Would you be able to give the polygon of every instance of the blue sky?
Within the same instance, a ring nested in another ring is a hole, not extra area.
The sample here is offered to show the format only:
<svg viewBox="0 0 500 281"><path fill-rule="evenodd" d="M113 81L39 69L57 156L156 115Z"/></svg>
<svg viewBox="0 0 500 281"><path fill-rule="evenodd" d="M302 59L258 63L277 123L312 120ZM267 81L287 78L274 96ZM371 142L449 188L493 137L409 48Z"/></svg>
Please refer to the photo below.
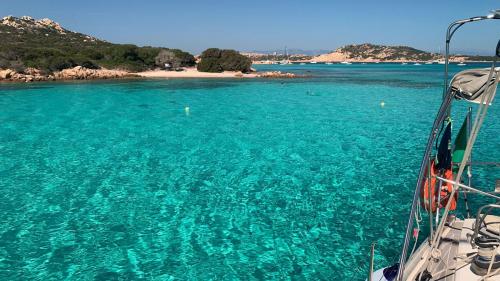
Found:
<svg viewBox="0 0 500 281"><path fill-rule="evenodd" d="M448 23L455 19L485 14L492 9L500 9L500 0L406 1L385 0L371 1L355 0L337 1L318 0L298 1L264 0L242 1L211 0L197 1L191 0L175 1L145 0L139 1L99 0L72 1L52 0L23 0L21 1L4 1L0 6L0 15L12 15L17 16L28 15L38 18L48 17L57 21L68 29L92 35L116 43L127 43L178 48L197 53L209 47L231 48L241 50L267 50L282 49L286 44L289 48L330 50L346 44L366 42L393 45L407 45L430 51L442 50L444 33ZM491 53L500 37L500 19L483 24L473 24L464 27L462 32L456 34L456 52Z"/></svg>

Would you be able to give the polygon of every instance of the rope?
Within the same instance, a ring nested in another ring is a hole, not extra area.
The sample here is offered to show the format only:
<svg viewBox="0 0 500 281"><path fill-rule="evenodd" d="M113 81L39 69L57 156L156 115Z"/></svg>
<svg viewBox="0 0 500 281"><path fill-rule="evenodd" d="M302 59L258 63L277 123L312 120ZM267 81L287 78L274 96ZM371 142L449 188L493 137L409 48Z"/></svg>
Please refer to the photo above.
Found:
<svg viewBox="0 0 500 281"><path fill-rule="evenodd" d="M489 275L491 271L493 264L494 263L497 249L495 246L493 252L492 250L491 260L489 265L488 270L486 275Z"/></svg>
<svg viewBox="0 0 500 281"><path fill-rule="evenodd" d="M492 277L490 276L494 276L499 273L500 273L500 268L498 269L497 269L492 272L491 273L480 278L478 281L487 280L487 278Z"/></svg>
<svg viewBox="0 0 500 281"><path fill-rule="evenodd" d="M466 119L467 124L466 126L467 130L467 135L470 134L471 128L471 123L472 107L469 107L469 108ZM470 154L469 157L469 163L467 167L468 185L471 186L472 184L472 177L471 166L470 162L472 162L472 154ZM467 218L470 218L470 209L468 203L467 194L464 189L463 193L465 208L466 208Z"/></svg>
<svg viewBox="0 0 500 281"><path fill-rule="evenodd" d="M420 229L420 223L422 220L421 210L420 207L420 203L418 203L416 212L415 213L415 220L417 227L418 228L414 229L414 238L415 240L410 256L412 256L416 248L418 240Z"/></svg>
<svg viewBox="0 0 500 281"><path fill-rule="evenodd" d="M465 207L466 209L467 218L470 218L470 209L468 204L467 193L464 189L462 193L463 194Z"/></svg>

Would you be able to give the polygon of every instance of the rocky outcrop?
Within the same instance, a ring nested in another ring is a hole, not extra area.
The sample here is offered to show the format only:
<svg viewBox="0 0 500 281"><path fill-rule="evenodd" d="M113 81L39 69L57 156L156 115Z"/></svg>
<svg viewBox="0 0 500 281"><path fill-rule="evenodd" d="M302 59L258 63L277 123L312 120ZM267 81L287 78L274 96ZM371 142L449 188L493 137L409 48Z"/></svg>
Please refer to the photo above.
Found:
<svg viewBox="0 0 500 281"><path fill-rule="evenodd" d="M17 18L12 16L6 16L1 19L0 24L13 27L19 29L28 30L33 29L48 28L64 35L68 30L64 29L60 24L50 19L46 18L37 20L29 16L22 16L21 18Z"/></svg>
<svg viewBox="0 0 500 281"><path fill-rule="evenodd" d="M46 81L54 80L54 76L50 75L44 75L38 70L31 68L27 68L23 73L19 73L12 69L0 70L0 81L8 81L23 82Z"/></svg>
<svg viewBox="0 0 500 281"><path fill-rule="evenodd" d="M278 71L269 71L267 72L263 72L258 74L258 77L265 78L294 78L298 77L296 74Z"/></svg>
<svg viewBox="0 0 500 281"><path fill-rule="evenodd" d="M106 79L137 77L137 76L128 72L119 70L95 69L89 69L79 66L73 68L60 71L49 75L47 74L43 74L40 70L32 68L28 68L23 71L23 73L19 73L11 69L0 70L0 81L27 82L42 81L65 80L83 80Z"/></svg>
<svg viewBox="0 0 500 281"><path fill-rule="evenodd" d="M66 30L58 23L52 20L47 18L43 18L43 19L35 21L37 25L39 25L55 29L61 33L65 33Z"/></svg>
<svg viewBox="0 0 500 281"><path fill-rule="evenodd" d="M4 80L8 79L12 79L10 78L16 73L15 71L10 69L5 69L7 70L0 70L0 79Z"/></svg>
<svg viewBox="0 0 500 281"><path fill-rule="evenodd" d="M77 80L100 79L108 79L128 77L134 77L135 75L125 71L117 70L97 69L99 70L86 68L79 66L69 69L65 69L59 72L55 72L54 77L58 80Z"/></svg>

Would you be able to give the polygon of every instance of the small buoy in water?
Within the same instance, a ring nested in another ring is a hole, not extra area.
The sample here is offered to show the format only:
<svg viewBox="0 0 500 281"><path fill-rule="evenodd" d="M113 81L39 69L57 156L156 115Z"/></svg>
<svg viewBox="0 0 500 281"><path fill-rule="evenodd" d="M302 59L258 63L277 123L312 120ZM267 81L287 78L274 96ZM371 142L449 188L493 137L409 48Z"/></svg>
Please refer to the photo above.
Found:
<svg viewBox="0 0 500 281"><path fill-rule="evenodd" d="M384 107L385 106L385 102L383 100L380 104L381 107Z"/></svg>
<svg viewBox="0 0 500 281"><path fill-rule="evenodd" d="M184 110L187 117L188 115L189 117L190 111L190 107L188 106L186 106Z"/></svg>

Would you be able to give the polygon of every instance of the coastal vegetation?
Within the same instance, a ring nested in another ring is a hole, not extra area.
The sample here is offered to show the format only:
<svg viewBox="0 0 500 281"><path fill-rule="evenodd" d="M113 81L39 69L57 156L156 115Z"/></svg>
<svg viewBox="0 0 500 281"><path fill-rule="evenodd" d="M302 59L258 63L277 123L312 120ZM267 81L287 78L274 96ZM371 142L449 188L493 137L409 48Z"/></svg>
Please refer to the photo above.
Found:
<svg viewBox="0 0 500 281"><path fill-rule="evenodd" d="M245 56L234 50L223 50L216 48L209 48L202 53L200 57L200 61L197 66L198 71L205 72L214 72L214 73L226 71L240 71L244 73L250 72L252 63L251 59Z"/></svg>
<svg viewBox="0 0 500 281"><path fill-rule="evenodd" d="M154 68L161 65L163 61L157 57L167 51L171 55L169 61L179 67L195 66L195 56L181 50L155 47L140 47L130 44L114 44L83 34L66 30L56 23L48 19L40 20L35 20L29 17L16 18L12 17L4 17L0 23L0 35L2 39L0 43L0 68L9 68L21 72L27 67L34 68L50 73L77 66L81 66L90 69L97 69L102 67L112 69L120 69L130 71L140 71Z"/></svg>
<svg viewBox="0 0 500 281"><path fill-rule="evenodd" d="M186 52L184 52L178 49L161 49L155 57L155 61L154 62L156 66L162 67L166 64L169 64L172 68L187 67L195 66L196 62L194 56Z"/></svg>

